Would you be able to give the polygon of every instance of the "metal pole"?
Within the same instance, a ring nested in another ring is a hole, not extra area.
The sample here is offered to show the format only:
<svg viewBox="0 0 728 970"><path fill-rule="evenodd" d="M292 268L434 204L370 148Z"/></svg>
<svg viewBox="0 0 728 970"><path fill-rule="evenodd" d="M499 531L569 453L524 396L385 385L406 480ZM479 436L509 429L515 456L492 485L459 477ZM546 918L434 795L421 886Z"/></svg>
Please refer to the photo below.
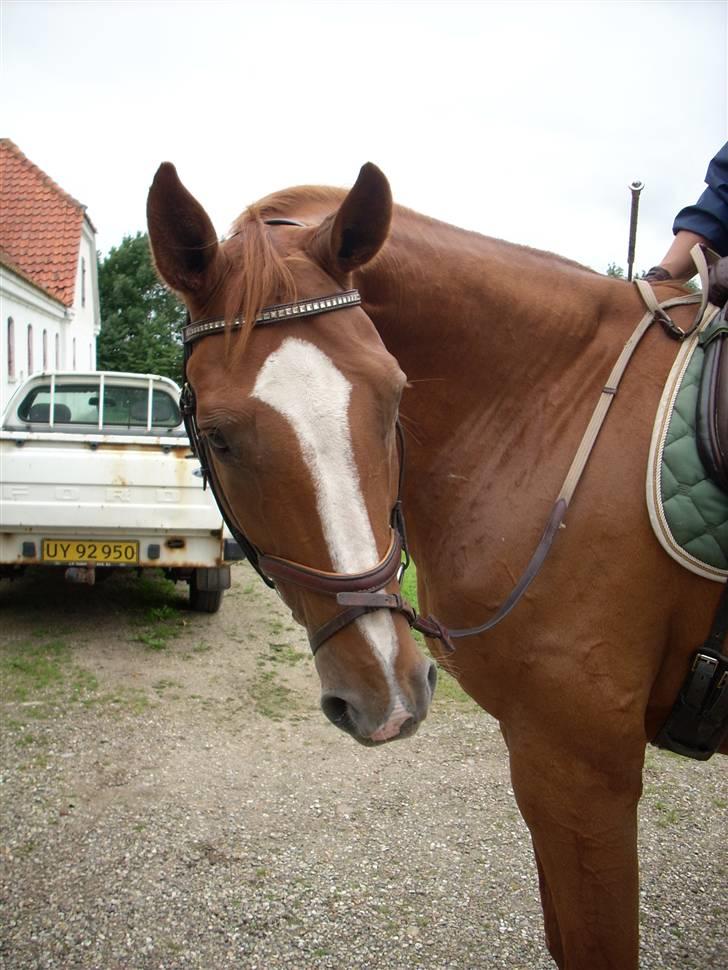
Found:
<svg viewBox="0 0 728 970"><path fill-rule="evenodd" d="M638 216L639 200L640 193L644 187L644 183L638 180L631 182L629 188L632 196L631 205L629 239L627 265L627 281L632 282Z"/></svg>

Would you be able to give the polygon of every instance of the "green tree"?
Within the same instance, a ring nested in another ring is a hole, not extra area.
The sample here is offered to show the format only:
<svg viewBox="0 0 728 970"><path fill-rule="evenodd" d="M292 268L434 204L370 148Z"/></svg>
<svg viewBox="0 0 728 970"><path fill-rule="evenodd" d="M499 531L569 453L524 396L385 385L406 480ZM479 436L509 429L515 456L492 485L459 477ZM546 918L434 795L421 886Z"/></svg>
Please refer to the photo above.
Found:
<svg viewBox="0 0 728 970"><path fill-rule="evenodd" d="M613 278L622 279L626 280L626 273L623 267L613 262L609 262L606 272L606 275ZM642 278L646 275L646 271L635 271L633 268L633 279Z"/></svg>
<svg viewBox="0 0 728 970"><path fill-rule="evenodd" d="M99 286L101 329L97 344L98 365L100 369L118 371L156 373L180 381L182 364L181 328L185 320L185 308L160 281L153 266L147 234L138 233L124 238L119 246L111 249L105 259L99 263Z"/></svg>
<svg viewBox="0 0 728 970"><path fill-rule="evenodd" d="M624 269L620 266L613 262L609 262L606 272L607 276L615 278L624 279L625 275Z"/></svg>

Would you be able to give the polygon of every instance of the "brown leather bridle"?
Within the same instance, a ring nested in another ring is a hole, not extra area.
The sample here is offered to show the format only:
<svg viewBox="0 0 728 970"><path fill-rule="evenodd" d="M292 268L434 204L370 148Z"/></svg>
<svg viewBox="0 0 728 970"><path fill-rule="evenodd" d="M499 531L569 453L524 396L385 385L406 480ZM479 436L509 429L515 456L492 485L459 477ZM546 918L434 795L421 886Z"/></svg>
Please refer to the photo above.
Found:
<svg viewBox="0 0 728 970"><path fill-rule="evenodd" d="M454 650L448 631L433 617L423 617L398 593L383 592L385 587L395 581L400 582L410 561L407 545L401 498L405 461L404 436L398 419L396 423L399 460L398 492L390 518L391 540L386 554L372 569L354 574L329 572L283 558L264 554L248 538L237 522L214 466L205 437L200 435L196 420L196 399L187 378L187 364L195 341L209 335L223 332L229 325L234 331L244 325L240 319L226 325L225 319L204 319L188 322L183 329L184 367L180 407L192 449L200 462L204 487L209 484L226 525L255 570L269 587L276 588L277 583L294 585L318 594L333 597L343 609L309 636L312 652L360 617L376 610L385 609L401 614L411 626L429 637L440 639L448 651ZM253 323L257 327L317 315L362 304L358 290L349 290L328 296L265 307Z"/></svg>

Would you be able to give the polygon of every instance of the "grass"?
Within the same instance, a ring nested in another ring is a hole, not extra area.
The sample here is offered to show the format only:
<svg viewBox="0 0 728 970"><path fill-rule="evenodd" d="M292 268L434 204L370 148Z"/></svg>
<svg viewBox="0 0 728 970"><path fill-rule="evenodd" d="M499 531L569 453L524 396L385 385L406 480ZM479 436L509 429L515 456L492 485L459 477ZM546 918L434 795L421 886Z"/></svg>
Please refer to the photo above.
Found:
<svg viewBox="0 0 728 970"><path fill-rule="evenodd" d="M47 695L66 684L70 677L80 688L88 675L72 665L70 660L71 652L69 645L62 639L47 639L42 634L36 638L7 645L4 649L0 663L0 695L4 699L26 704L39 695Z"/></svg>
<svg viewBox="0 0 728 970"><path fill-rule="evenodd" d="M178 636L185 624L184 616L175 608L167 603L156 606L148 607L137 621L140 625L147 627L136 636L136 641L145 645L149 650L158 651L166 649L170 640Z"/></svg>
<svg viewBox="0 0 728 970"><path fill-rule="evenodd" d="M68 659L68 646L62 641L57 640L40 643L26 642L18 644L17 648L3 659L3 672L6 676L6 681L11 687L11 695L15 700L26 702L30 696L58 685L64 680L64 667Z"/></svg>
<svg viewBox="0 0 728 970"><path fill-rule="evenodd" d="M278 721L295 719L295 715L299 712L300 700L296 692L279 681L276 670L267 669L259 672L249 686L248 690L256 712L260 715L274 721Z"/></svg>
<svg viewBox="0 0 728 970"><path fill-rule="evenodd" d="M61 703L88 703L98 689L98 682L93 674L73 663L71 648L65 639L57 637L48 637L46 630L38 629L30 638L3 645L0 649L0 702L22 708L23 718L17 721L17 725L22 731L28 719L41 720L51 715Z"/></svg>
<svg viewBox="0 0 728 970"><path fill-rule="evenodd" d="M405 599L417 608L418 608L416 568L414 562L411 562L401 582L401 590ZM414 630L414 636L421 643L425 642L421 634Z"/></svg>
<svg viewBox="0 0 728 970"><path fill-rule="evenodd" d="M667 828L676 824L680 819L680 812L674 807L661 800L657 800L653 803L653 807L657 814L655 820L657 825L663 828Z"/></svg>
<svg viewBox="0 0 728 970"><path fill-rule="evenodd" d="M88 707L108 705L120 711L124 711L133 714L141 714L149 708L149 699L147 694L143 689L130 687L120 687L84 701L84 706Z"/></svg>
<svg viewBox="0 0 728 970"><path fill-rule="evenodd" d="M285 667L294 667L307 657L289 643L270 640L267 645L269 649L257 659L258 671L248 687L248 692L257 713L274 721L298 719L308 708L300 694L282 682L280 676ZM285 627L276 620L269 623L269 631L274 634L280 634Z"/></svg>
<svg viewBox="0 0 728 970"><path fill-rule="evenodd" d="M39 722L55 716L68 706L80 705L86 708L97 708L108 705L119 710L140 713L148 707L148 698L144 690L124 687L102 692L95 674L74 662L73 648L65 636L52 635L48 629L40 626L24 638L13 642L0 643L0 703L14 709L15 717L5 717L5 727L23 733L17 744L29 746L39 743L39 739L26 729L30 721Z"/></svg>
<svg viewBox="0 0 728 970"><path fill-rule="evenodd" d="M268 662L281 665L294 666L304 660L305 655L294 647L287 643L273 642L269 642L268 646L270 651L268 658Z"/></svg>

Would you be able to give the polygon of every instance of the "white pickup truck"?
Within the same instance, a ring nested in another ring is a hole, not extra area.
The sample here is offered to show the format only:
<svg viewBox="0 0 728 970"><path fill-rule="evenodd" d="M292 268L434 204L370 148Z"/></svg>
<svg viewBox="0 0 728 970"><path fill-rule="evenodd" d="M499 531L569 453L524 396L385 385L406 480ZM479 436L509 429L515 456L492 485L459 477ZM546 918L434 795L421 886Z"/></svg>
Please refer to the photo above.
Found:
<svg viewBox="0 0 728 970"><path fill-rule="evenodd" d="M223 591L230 586L230 560L243 558L238 545L228 535L210 490L204 491L199 466L191 451L178 406L179 389L173 381L159 376L109 372L65 373L34 374L20 386L9 401L0 426L0 577L14 577L27 566L62 567L70 581L92 583L116 569L162 569L168 578L189 582L191 608L214 613L219 607Z"/></svg>

